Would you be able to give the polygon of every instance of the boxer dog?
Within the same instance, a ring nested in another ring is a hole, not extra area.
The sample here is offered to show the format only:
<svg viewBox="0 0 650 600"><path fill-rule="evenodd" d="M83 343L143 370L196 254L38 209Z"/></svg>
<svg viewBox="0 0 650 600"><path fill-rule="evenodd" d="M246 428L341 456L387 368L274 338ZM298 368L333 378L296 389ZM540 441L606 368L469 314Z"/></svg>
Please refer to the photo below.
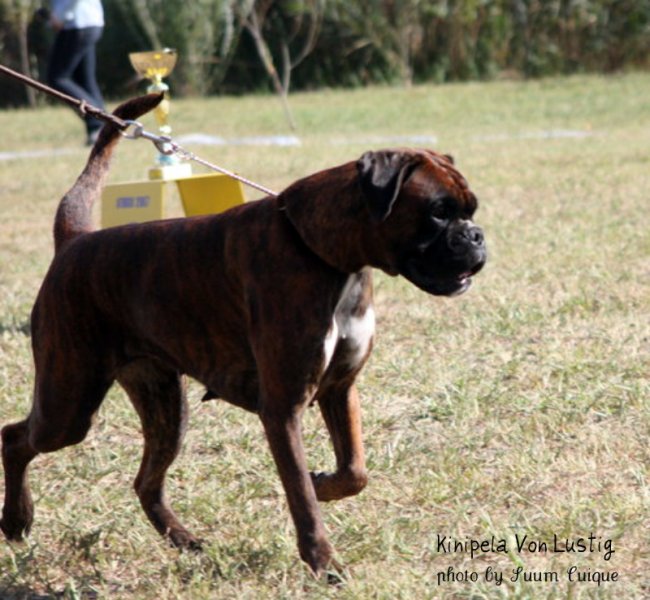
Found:
<svg viewBox="0 0 650 600"><path fill-rule="evenodd" d="M116 125L106 124L80 177L60 202L54 224L55 255L36 300L31 321L35 376L33 405L27 418L2 429L2 456L6 483L1 528L8 540L20 540L33 524L33 505L26 477L27 466L40 453L52 452L83 441L102 400L115 380L124 387L141 420L144 440L143 459L133 485L146 515L158 532L179 548L200 548L200 542L179 521L164 495L165 474L179 451L187 420L184 374L206 385L206 399L218 398L259 415L284 488L296 530L300 555L316 575L325 571L332 562L333 549L327 539L318 503L358 494L367 482L361 431L360 404L354 381L371 350L375 320L372 303L371 267L402 276L429 294L451 297L465 292L487 258L483 233L471 220L478 202L450 158L428 150L400 149L366 152L360 159L300 179L279 194L211 216L150 222L93 231L91 209L101 192L113 149L121 135ZM318 403L332 441L337 464L333 473L309 473L301 433L301 414L311 403ZM160 96L151 95L126 102L114 113L123 119L135 119L158 104Z"/></svg>

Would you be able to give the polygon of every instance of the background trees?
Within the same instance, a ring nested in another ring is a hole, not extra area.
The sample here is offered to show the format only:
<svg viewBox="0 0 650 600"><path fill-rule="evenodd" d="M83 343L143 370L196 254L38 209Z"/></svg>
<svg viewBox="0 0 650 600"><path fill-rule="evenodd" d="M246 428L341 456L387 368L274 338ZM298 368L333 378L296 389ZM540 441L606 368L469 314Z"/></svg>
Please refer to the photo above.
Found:
<svg viewBox="0 0 650 600"><path fill-rule="evenodd" d="M104 0L108 27L99 48L100 80L108 97L129 94L136 82L127 57L128 52L166 46L179 49L179 64L171 80L175 95L238 93L275 90L285 98L290 89L312 89L325 86L352 86L383 82L408 84L420 81L443 81L494 77L500 73L528 77L589 71L608 72L631 67L647 67L650 55L650 0L192 0ZM41 76L51 33L33 14L42 4L37 0L0 0L0 60L6 65ZM3 79L0 106L37 101L23 88Z"/></svg>

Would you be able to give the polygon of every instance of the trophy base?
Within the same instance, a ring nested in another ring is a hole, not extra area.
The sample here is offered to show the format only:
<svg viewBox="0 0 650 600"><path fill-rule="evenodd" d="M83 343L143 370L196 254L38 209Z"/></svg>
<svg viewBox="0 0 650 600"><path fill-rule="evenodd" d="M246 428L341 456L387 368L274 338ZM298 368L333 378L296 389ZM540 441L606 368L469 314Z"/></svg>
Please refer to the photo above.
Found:
<svg viewBox="0 0 650 600"><path fill-rule="evenodd" d="M148 172L148 176L150 180L173 180L192 176L192 168L190 163L186 162L184 163L180 163L168 165L161 165L150 168Z"/></svg>

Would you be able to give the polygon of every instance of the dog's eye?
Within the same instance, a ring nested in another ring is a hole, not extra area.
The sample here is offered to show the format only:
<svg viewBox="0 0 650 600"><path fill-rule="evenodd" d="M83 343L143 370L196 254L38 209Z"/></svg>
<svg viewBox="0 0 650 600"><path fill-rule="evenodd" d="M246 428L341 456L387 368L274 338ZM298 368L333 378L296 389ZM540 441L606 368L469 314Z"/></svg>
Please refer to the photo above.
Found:
<svg viewBox="0 0 650 600"><path fill-rule="evenodd" d="M435 207L431 209L430 213L433 218L439 220L446 220L448 217L447 211L444 206L435 206Z"/></svg>
<svg viewBox="0 0 650 600"><path fill-rule="evenodd" d="M441 198L433 201L430 206L429 212L430 216L437 220L448 220L454 217L453 199Z"/></svg>

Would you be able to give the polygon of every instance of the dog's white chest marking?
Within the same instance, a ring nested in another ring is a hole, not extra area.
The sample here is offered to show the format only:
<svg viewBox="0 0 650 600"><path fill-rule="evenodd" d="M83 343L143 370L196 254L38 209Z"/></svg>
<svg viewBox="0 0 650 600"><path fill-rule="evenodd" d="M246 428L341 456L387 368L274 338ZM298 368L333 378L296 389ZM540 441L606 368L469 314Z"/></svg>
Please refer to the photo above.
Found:
<svg viewBox="0 0 650 600"><path fill-rule="evenodd" d="M360 280L356 275L351 275L345 285L335 311L333 319L324 342L324 371L328 367L339 343L343 343L347 346L346 360L352 368L357 366L367 353L375 330L375 313L371 304L361 313L356 307L362 292Z"/></svg>

